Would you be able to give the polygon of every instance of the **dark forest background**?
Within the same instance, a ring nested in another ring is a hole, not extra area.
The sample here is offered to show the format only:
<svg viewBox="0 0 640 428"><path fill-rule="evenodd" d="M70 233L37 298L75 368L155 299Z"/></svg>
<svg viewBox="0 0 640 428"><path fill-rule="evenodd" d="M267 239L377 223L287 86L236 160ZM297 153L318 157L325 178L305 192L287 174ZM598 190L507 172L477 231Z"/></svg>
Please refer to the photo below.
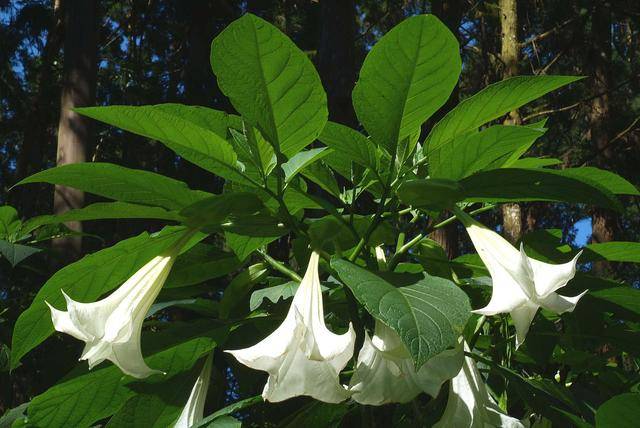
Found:
<svg viewBox="0 0 640 428"><path fill-rule="evenodd" d="M357 127L350 96L365 54L381 35L410 15L432 12L445 22L459 39L464 63L459 87L439 114L491 83L516 74L563 74L587 76L582 81L510 115L511 123L531 123L548 117L549 130L532 151L558 160L561 167L593 165L614 171L639 187L640 181L640 3L636 0L440 0L436 1L308 0L58 0L36 1L0 0L0 204L12 204L24 219L41 214L60 213L91 201L91 196L62 188L32 186L10 189L15 183L35 172L68 162L101 161L154 171L186 181L193 187L220 193L223 184L155 142L80 118L69 107L88 105L127 104L135 105L176 102L232 111L228 100L220 93L209 65L209 45L214 36L243 13L252 12L275 24L304 50L316 65L328 95L331 120ZM52 385L74 360L75 347L67 352L53 340L28 355L10 378L4 366L13 323L41 285L61 263L155 226L147 221L126 220L71 225L84 234L80 248L77 241L54 246L14 268L0 259L0 414ZM558 228L567 243L640 240L640 200L630 197L623 200L627 209L624 215L561 204L508 204L485 218L487 223L503 224L503 232L513 241L535 228ZM452 258L466 249L455 225L434 235ZM638 287L639 275L632 267L619 267L614 274ZM45 370L58 364L61 369Z"/></svg>

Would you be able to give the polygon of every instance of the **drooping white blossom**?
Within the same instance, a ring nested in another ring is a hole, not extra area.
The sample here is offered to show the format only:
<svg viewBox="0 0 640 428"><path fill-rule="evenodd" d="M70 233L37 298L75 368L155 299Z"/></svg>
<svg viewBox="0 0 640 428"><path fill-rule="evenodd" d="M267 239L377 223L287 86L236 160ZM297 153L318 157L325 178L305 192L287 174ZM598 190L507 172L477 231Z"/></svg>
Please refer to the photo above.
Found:
<svg viewBox="0 0 640 428"><path fill-rule="evenodd" d="M516 428L524 428L523 424L517 419L506 415L497 405L488 392L486 386L471 357L465 356L461 371L451 380L447 404L442 417L434 426L434 428L486 428L493 427ZM464 346L465 351L470 352L466 342Z"/></svg>
<svg viewBox="0 0 640 428"><path fill-rule="evenodd" d="M581 252L576 255L570 262L562 264L550 264L528 257L522 245L519 251L500 235L474 220L461 210L456 210L456 215L463 223L476 249L492 278L493 287L491 300L486 307L472 311L479 314L492 315L500 313L510 313L516 329L516 347L520 346L523 342L538 308L542 307L557 314L573 311L578 301L587 291L573 297L560 296L555 291L565 286L575 276L577 260Z"/></svg>
<svg viewBox="0 0 640 428"><path fill-rule="evenodd" d="M339 374L353 354L355 333L350 323L348 332L341 335L335 334L328 330L325 324L320 280L318 270L319 256L315 252L311 255L306 273L295 295L285 320L272 334L254 346L244 349L228 351L241 363L249 367L267 372L269 376L262 395L266 401L279 402L295 396L306 395L325 402L335 403L348 399L349 393L339 382Z"/></svg>
<svg viewBox="0 0 640 428"><path fill-rule="evenodd" d="M213 354L210 354L207 358L203 367L192 389L186 404L176 422L173 428L188 428L203 420L204 416L204 407L208 389L209 388L212 366Z"/></svg>
<svg viewBox="0 0 640 428"><path fill-rule="evenodd" d="M148 367L143 358L141 348L141 331L143 322L150 308L164 284L184 239L163 254L155 257L141 268L108 297L93 303L81 303L75 301L62 291L67 304L67 311L61 311L47 303L51 311L52 322L56 330L70 335L87 343L79 360L88 360L90 369L105 360L110 360L120 368L124 373L137 378L144 378L152 374L162 372Z"/></svg>
<svg viewBox="0 0 640 428"><path fill-rule="evenodd" d="M399 336L396 332L376 319L373 339L366 332L364 343L359 353L355 372L350 382L350 390L353 394L352 398L359 403L369 405L379 405L396 402L401 403L410 401L423 391L434 397L438 395L441 386L446 380L450 379L458 373L462 364L463 354L461 345L455 349L446 350L430 359L417 371L409 352Z"/></svg>

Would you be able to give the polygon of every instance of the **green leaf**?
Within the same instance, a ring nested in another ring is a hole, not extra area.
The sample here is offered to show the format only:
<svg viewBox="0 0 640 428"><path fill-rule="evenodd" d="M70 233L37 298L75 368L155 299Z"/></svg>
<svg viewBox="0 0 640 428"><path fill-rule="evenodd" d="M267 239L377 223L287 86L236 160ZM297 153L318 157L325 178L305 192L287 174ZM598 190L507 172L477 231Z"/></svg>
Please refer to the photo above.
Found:
<svg viewBox="0 0 640 428"><path fill-rule="evenodd" d="M331 152L325 147L321 147L299 152L290 158L287 162L282 165L282 168L285 174L285 182L288 183L298 174L308 166L328 155Z"/></svg>
<svg viewBox="0 0 640 428"><path fill-rule="evenodd" d="M456 202L464 199L463 189L457 182L445 179L432 178L426 179L409 180L403 183L398 190L398 195L401 201L409 205L416 207L440 210L450 207Z"/></svg>
<svg viewBox="0 0 640 428"><path fill-rule="evenodd" d="M296 428L300 427L311 428L336 428L341 426L341 422L348 412L349 408L348 404L342 403L336 404L326 403L317 401L313 401L300 409L287 420L286 425L282 424L284 428Z"/></svg>
<svg viewBox="0 0 640 428"><path fill-rule="evenodd" d="M635 186L623 178L613 172L592 167L583 167L579 168L571 168L560 170L561 174L568 177L602 186L612 193L615 194L640 195L640 193Z"/></svg>
<svg viewBox="0 0 640 428"><path fill-rule="evenodd" d="M75 110L81 114L145 137L159 141L180 156L206 170L224 178L241 182L245 181L237 166L237 157L230 143L225 140L227 128L231 121L226 113L202 107L188 106L176 104L163 104L144 106L112 106L79 108Z"/></svg>
<svg viewBox="0 0 640 428"><path fill-rule="evenodd" d="M542 135L542 131L525 127L496 125L476 133L472 133L458 137L449 144L429 157L429 175L433 178L442 178L458 180L466 177L484 169L497 160L518 151L518 157L527 150L536 139Z"/></svg>
<svg viewBox="0 0 640 428"><path fill-rule="evenodd" d="M128 202L161 207L171 210L180 209L210 195L206 192L191 190L185 183L158 174L142 170L131 169L108 163L75 163L52 168L35 174L21 181L18 185L41 182L72 187L107 198Z"/></svg>
<svg viewBox="0 0 640 428"><path fill-rule="evenodd" d="M0 238L7 238L11 236L19 227L21 223L18 217L17 211L12 207L8 205L0 206Z"/></svg>
<svg viewBox="0 0 640 428"><path fill-rule="evenodd" d="M377 171L379 164L379 159L380 155L376 146L370 139L358 132L344 125L328 121L318 139L337 154L345 156L350 161L352 161L364 167Z"/></svg>
<svg viewBox="0 0 640 428"><path fill-rule="evenodd" d="M225 415L227 416L222 416L215 419L210 422L207 426L207 428L242 428L242 423L238 420L231 416Z"/></svg>
<svg viewBox="0 0 640 428"><path fill-rule="evenodd" d="M239 260L243 261L256 250L272 242L288 232L287 230L282 230L282 231L271 236L254 236L226 231L225 234L225 240L230 249L235 253Z"/></svg>
<svg viewBox="0 0 640 428"><path fill-rule="evenodd" d="M455 345L470 315L471 309L467 295L452 282L443 278L419 275L420 279L407 286L396 287L381 277L347 261L333 258L330 265L338 272L340 278L351 290L359 301L371 315L395 330L409 350L417 368L421 367L427 360L448 348Z"/></svg>
<svg viewBox="0 0 640 428"><path fill-rule="evenodd" d="M640 316L640 290L626 285L614 285L609 287L600 289L590 290L588 294L591 298L595 298L601 301L607 302L625 310L631 312L637 316ZM618 309L616 308L611 308L610 305L599 304L599 308L603 310ZM625 313L617 313L618 316L625 318Z"/></svg>
<svg viewBox="0 0 640 428"><path fill-rule="evenodd" d="M180 255L177 259L164 285L164 289L186 287L198 284L208 280L224 276L240 268L242 263L235 254L222 251L211 245L200 243L189 250Z"/></svg>
<svg viewBox="0 0 640 428"><path fill-rule="evenodd" d="M464 179L459 183L463 186L466 200L477 202L541 201L552 201L576 203L585 203L620 211L622 208L620 203L616 197L604 187L590 181L574 178L564 172L568 170L560 171L540 168L528 169L506 168L481 172Z"/></svg>
<svg viewBox="0 0 640 428"><path fill-rule="evenodd" d="M24 222L21 228L21 233L27 234L40 227L45 225L58 224L70 221L83 221L109 219L158 219L172 221L181 221L182 217L174 212L168 211L160 207L155 207L124 202L98 202L82 208L71 210L59 215L45 215L32 218Z"/></svg>
<svg viewBox="0 0 640 428"><path fill-rule="evenodd" d="M211 47L211 65L221 90L228 97L237 111L283 154L288 157L294 155L317 138L327 119L327 101L319 76L308 57L296 47L294 43L275 27L264 20L252 14L247 14L232 23L213 40Z"/></svg>
<svg viewBox="0 0 640 428"><path fill-rule="evenodd" d="M82 368L79 375L65 378L59 383L33 399L28 410L29 423L33 426L64 427L90 426L97 421L113 414L140 389L140 382L126 376L113 364L106 363L91 371ZM151 396L162 394L172 384L164 384L179 374L190 370L196 362L226 338L226 328L212 328L210 322L203 322L187 324L158 333L144 334L142 347L148 357L144 359L150 367L156 367L164 371L167 375L155 375L145 380L147 393ZM157 407L148 414L136 414L147 422L167 410L162 407ZM155 404L176 408L178 403L160 403ZM183 406L188 396L188 391L181 398ZM144 424L139 426L152 426Z"/></svg>
<svg viewBox="0 0 640 428"><path fill-rule="evenodd" d="M18 318L15 325L12 340L11 366L12 370L17 367L21 358L29 351L47 338L54 331L49 310L44 301L58 308L65 307L61 288L75 300L82 302L94 301L104 294L120 285L130 276L154 257L175 243L183 234L185 229L180 227L164 228L164 231L156 236L151 236L145 232L135 237L124 240L111 247L86 256L80 260L59 270L44 284L35 297L32 303Z"/></svg>
<svg viewBox="0 0 640 428"><path fill-rule="evenodd" d="M294 296L300 283L294 281L290 281L282 284L257 290L251 294L249 307L252 312L263 304L265 298L275 304L281 299L285 300Z"/></svg>
<svg viewBox="0 0 640 428"><path fill-rule="evenodd" d="M640 393L625 393L611 398L599 407L596 413L596 428L631 428L636 427L640 418Z"/></svg>
<svg viewBox="0 0 640 428"><path fill-rule="evenodd" d="M277 164L277 158L273 146L265 140L261 133L253 128L249 127L244 134L231 129L232 139L231 141L241 160L249 162L264 176L268 176Z"/></svg>
<svg viewBox="0 0 640 428"><path fill-rule="evenodd" d="M581 79L581 77L569 76L516 76L491 85L474 95L464 100L437 123L427 138L424 147L430 158L431 153L450 143L454 138L476 129L482 125L522 106L560 87Z"/></svg>
<svg viewBox="0 0 640 428"><path fill-rule="evenodd" d="M264 279L268 271L263 263L258 263L248 267L248 268L236 276L226 288L219 306L219 319L227 319L232 311L257 283Z"/></svg>
<svg viewBox="0 0 640 428"><path fill-rule="evenodd" d="M525 157L514 161L507 165L503 165L504 167L519 168L540 168L550 166L558 165L562 163L562 161L558 159L554 158L541 158Z"/></svg>
<svg viewBox="0 0 640 428"><path fill-rule="evenodd" d="M392 29L377 42L366 57L352 95L354 107L357 117L376 143L384 147L393 155L399 142L415 133L427 119L446 102L458 80L461 69L461 61L457 39L439 19L432 15L419 15L407 19Z"/></svg>
<svg viewBox="0 0 640 428"><path fill-rule="evenodd" d="M42 249L40 248L23 245L9 242L0 239L0 254L14 267L19 263L32 255L42 251Z"/></svg>
<svg viewBox="0 0 640 428"><path fill-rule="evenodd" d="M0 418L0 428L11 428L14 422L19 420L23 420L25 417L26 411L28 407L29 403L28 402L20 405L14 408L7 410Z"/></svg>
<svg viewBox="0 0 640 428"><path fill-rule="evenodd" d="M180 215L184 216L187 220L186 223L194 227L216 226L223 222L231 215L246 215L255 213L264 207L261 200L256 194L248 192L230 192L217 195L213 195L198 201L180 211Z"/></svg>
<svg viewBox="0 0 640 428"><path fill-rule="evenodd" d="M597 261L606 260L614 262L625 262L640 263L640 243L636 242L625 242L618 241L614 242L610 242L590 244L585 248L583 256L581 258L581 262L588 261Z"/></svg>
<svg viewBox="0 0 640 428"><path fill-rule="evenodd" d="M257 404L265 403L261 395L250 397L236 402L229 405L206 417L191 428L211 427L210 423L214 422L216 419L220 419L233 413L235 413L245 408Z"/></svg>

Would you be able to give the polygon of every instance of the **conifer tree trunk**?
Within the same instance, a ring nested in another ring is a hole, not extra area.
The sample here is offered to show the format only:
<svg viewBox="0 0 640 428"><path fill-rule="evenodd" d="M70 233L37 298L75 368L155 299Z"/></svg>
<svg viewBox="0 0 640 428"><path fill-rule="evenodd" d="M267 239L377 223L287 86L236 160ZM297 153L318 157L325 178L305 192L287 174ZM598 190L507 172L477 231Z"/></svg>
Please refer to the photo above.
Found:
<svg viewBox="0 0 640 428"><path fill-rule="evenodd" d="M499 2L501 29L501 58L504 64L503 78L507 78L518 74L519 49L518 32L518 23L517 0L500 0ZM505 238L514 244L522 237L522 210L520 205L512 203L502 205L503 224ZM517 111L513 111L509 115L504 124L513 125L517 125L521 123L521 119Z"/></svg>
<svg viewBox="0 0 640 428"><path fill-rule="evenodd" d="M61 98L61 109L58 129L57 166L86 161L87 148L92 138L91 120L73 112L72 108L93 105L95 101L95 91L97 72L97 45L98 17L96 0L64 0L65 29L63 79ZM61 214L70 210L82 207L84 203L84 193L76 189L63 186L56 186L54 196L54 214ZM81 254L81 237L67 237L55 240L53 244L63 257L72 260ZM75 231L82 231L81 222L69 222L66 226Z"/></svg>
<svg viewBox="0 0 640 428"><path fill-rule="evenodd" d="M592 69L590 83L595 94L602 94L591 102L589 117L590 135L594 151L598 154L595 162L598 167L606 169L614 169L615 165L612 165L613 152L609 146L610 132L608 125L610 118L610 101L608 93L611 83L610 69L611 55L611 27L612 23L610 2L594 0L594 10L592 15L591 38L588 42L591 48L589 58ZM613 211L599 208L593 211L592 218L592 235L591 240L596 243L614 241L617 230L617 218ZM607 263L601 262L594 265L595 270L603 273L609 268Z"/></svg>

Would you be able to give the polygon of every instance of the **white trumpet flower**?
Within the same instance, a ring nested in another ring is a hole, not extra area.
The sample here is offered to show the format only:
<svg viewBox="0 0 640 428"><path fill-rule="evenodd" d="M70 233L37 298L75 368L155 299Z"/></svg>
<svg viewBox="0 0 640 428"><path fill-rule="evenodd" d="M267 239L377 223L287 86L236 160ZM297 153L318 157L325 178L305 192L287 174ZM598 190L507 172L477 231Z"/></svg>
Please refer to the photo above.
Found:
<svg viewBox="0 0 640 428"><path fill-rule="evenodd" d="M310 258L307 270L294 298L284 322L269 336L254 346L244 349L228 351L241 363L256 370L266 371L269 376L262 395L266 401L277 402L301 395L307 395L324 402L335 403L343 401L349 397L349 393L339 382L339 374L353 354L355 333L351 324L346 334L338 335L328 330L324 321L323 304L318 270L319 256L314 251Z"/></svg>
<svg viewBox="0 0 640 428"><path fill-rule="evenodd" d="M525 428L518 419L505 415L490 396L472 358L465 357L462 367L458 374L451 380L447 405L440 421L435 424L434 428L464 427L475 428L502 427L507 428ZM465 351L470 352L466 342L464 346Z"/></svg>
<svg viewBox="0 0 640 428"><path fill-rule="evenodd" d="M542 307L557 314L573 311L578 301L587 291L573 297L565 297L554 292L564 286L575 276L577 260L581 252L576 255L570 262L562 264L553 264L545 263L527 256L522 245L519 251L500 235L474 220L461 210L456 210L456 215L463 223L479 255L491 275L493 284L492 296L487 306L472 312L485 315L494 315L500 313L510 313L516 329L516 349L523 343L538 308Z"/></svg>
<svg viewBox="0 0 640 428"><path fill-rule="evenodd" d="M79 360L88 360L90 369L106 360L110 360L126 374L139 378L145 378L152 374L162 372L148 367L143 358L141 348L141 331L143 322L150 308L161 289L170 271L181 244L177 244L164 254L155 257L140 269L108 297L93 303L81 303L75 301L62 291L67 304L67 311L61 311L47 303L51 311L52 320L55 330L68 334L87 343Z"/></svg>
<svg viewBox="0 0 640 428"><path fill-rule="evenodd" d="M397 333L376 319L373 339L366 332L364 343L359 354L355 372L350 382L350 390L353 394L352 398L359 403L369 405L380 405L394 402L403 403L410 401L423 391L434 397L438 395L442 384L456 375L462 366L463 354L461 345L455 349L446 350L430 359L417 371L408 350Z"/></svg>
<svg viewBox="0 0 640 428"><path fill-rule="evenodd" d="M212 368L212 353L207 358L203 367L192 389L186 404L176 422L173 426L175 428L188 428L203 420L204 416L204 407L208 389L209 387Z"/></svg>

